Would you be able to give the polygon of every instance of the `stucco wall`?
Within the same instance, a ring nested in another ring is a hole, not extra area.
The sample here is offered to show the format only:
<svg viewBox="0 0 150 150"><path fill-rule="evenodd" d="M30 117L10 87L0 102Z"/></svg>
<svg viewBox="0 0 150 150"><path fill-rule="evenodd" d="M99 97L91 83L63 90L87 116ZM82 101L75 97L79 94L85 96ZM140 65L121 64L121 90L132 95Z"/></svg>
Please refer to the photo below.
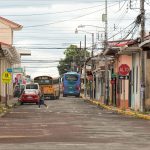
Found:
<svg viewBox="0 0 150 150"><path fill-rule="evenodd" d="M120 106L122 108L126 107L126 108L128 107L128 103L129 99L128 100L129 96L129 80L122 80L122 81L118 79L117 80L117 85L118 83L118 82L122 82L122 89L121 91L123 92L119 93L117 91L117 106ZM118 75L119 70L119 66L122 64L127 64L130 68L131 70L132 66L132 56L124 55L119 55L119 56L116 60L115 65L115 69L114 67L115 73L117 73Z"/></svg>
<svg viewBox="0 0 150 150"><path fill-rule="evenodd" d="M146 109L149 109L150 111L150 59L147 59L146 64L146 102L145 100L146 107L145 105Z"/></svg>
<svg viewBox="0 0 150 150"><path fill-rule="evenodd" d="M13 40L12 42L12 31L10 27L9 29L9 27L5 25L0 22L0 30L1 28L0 33L0 42L3 42L8 44L12 44Z"/></svg>

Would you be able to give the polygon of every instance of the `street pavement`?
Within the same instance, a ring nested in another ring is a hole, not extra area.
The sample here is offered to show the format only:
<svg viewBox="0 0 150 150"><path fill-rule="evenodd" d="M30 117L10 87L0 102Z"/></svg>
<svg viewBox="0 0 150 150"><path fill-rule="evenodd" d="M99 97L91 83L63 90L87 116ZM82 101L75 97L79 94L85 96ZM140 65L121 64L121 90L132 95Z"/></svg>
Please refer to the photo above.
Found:
<svg viewBox="0 0 150 150"><path fill-rule="evenodd" d="M0 118L0 150L129 150L150 150L150 121L136 118L129 116L122 115L115 112L104 109L90 103L79 98L70 97L62 98L62 97L58 100L52 100L46 101L48 108L42 106L39 110L38 105L32 104L28 104L17 106L9 112Z"/></svg>

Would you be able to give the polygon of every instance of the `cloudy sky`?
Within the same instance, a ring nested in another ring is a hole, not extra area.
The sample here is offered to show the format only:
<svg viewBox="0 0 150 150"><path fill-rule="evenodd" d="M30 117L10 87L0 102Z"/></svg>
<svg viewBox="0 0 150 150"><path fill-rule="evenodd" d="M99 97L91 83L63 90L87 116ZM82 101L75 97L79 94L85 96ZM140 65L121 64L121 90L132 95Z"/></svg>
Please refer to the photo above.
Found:
<svg viewBox="0 0 150 150"><path fill-rule="evenodd" d="M59 60L64 57L63 52L70 44L74 44L79 45L80 41L84 47L84 35L87 34L87 44L90 49L91 43L91 34L89 33L94 33L94 41L97 45L97 47L101 47L101 42L104 38L104 29L90 26L87 26L83 28L78 28L79 32L75 35L75 29L80 25L91 25L95 26L104 27L104 22L102 22L102 16L105 12L105 0L41 0L0 0L0 12L1 16L11 20L23 26L23 29L20 31L15 31L14 38L14 45L19 49L31 50L31 56L22 57L22 67L25 67L27 74L33 77L40 75L50 75L54 77L58 75L57 65ZM110 40L117 39L122 39L129 31L131 27L125 28L129 25L135 20L135 18L139 13L139 9L129 9L129 0L108 0L108 36ZM139 8L138 0L133 0L132 7ZM149 0L146 0L146 7L149 7ZM94 52L96 53L99 51L95 48ZM46 62L41 63L44 60L49 60ZM149 12L147 10L147 18ZM117 34L117 37L113 36ZM38 60L38 62L33 62L36 61ZM118 31L120 34L118 35ZM125 30L122 29L126 28Z"/></svg>

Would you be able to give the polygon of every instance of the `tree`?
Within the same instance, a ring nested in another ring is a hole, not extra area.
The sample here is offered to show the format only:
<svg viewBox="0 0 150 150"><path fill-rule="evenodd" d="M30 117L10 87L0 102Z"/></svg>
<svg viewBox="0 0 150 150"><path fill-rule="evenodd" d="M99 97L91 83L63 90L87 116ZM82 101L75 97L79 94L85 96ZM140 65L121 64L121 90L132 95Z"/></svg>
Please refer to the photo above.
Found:
<svg viewBox="0 0 150 150"><path fill-rule="evenodd" d="M80 67L83 65L84 61L84 57L85 53L84 49L80 48L82 49L79 48L75 45L71 45L64 51L65 57L65 58L60 60L59 63L59 65L57 67L60 75L61 75L69 71L75 71L76 69L76 67L82 68ZM86 51L86 56L89 57L89 55L90 55L88 51Z"/></svg>

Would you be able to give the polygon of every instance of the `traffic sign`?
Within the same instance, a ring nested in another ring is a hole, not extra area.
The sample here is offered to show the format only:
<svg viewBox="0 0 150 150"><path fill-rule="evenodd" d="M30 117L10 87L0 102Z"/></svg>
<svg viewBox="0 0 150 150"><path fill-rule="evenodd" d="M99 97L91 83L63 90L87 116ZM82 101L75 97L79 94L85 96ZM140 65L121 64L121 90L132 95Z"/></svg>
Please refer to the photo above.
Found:
<svg viewBox="0 0 150 150"><path fill-rule="evenodd" d="M123 76L119 75L119 79L126 80L130 79L129 78L129 76Z"/></svg>
<svg viewBox="0 0 150 150"><path fill-rule="evenodd" d="M119 75L126 76L130 71L130 67L126 64L122 64L121 66L120 64L119 71Z"/></svg>
<svg viewBox="0 0 150 150"><path fill-rule="evenodd" d="M6 71L2 73L2 82L5 83L10 83L11 81L11 74L8 72Z"/></svg>
<svg viewBox="0 0 150 150"><path fill-rule="evenodd" d="M9 73L13 72L13 69L12 68L7 68L7 72L11 72Z"/></svg>

